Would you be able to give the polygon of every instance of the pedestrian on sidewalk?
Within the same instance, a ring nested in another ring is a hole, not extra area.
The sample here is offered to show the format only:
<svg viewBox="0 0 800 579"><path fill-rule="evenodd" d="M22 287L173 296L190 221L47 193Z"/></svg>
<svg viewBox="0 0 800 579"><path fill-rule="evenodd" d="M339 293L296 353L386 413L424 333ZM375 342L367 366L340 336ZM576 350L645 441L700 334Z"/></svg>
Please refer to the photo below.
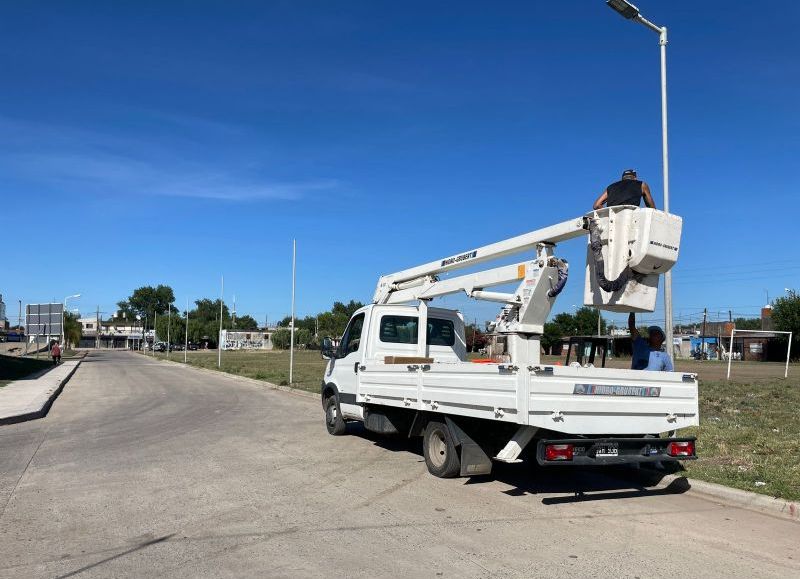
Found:
<svg viewBox="0 0 800 579"><path fill-rule="evenodd" d="M54 365L58 365L61 360L61 350L58 342L54 341L50 352Z"/></svg>

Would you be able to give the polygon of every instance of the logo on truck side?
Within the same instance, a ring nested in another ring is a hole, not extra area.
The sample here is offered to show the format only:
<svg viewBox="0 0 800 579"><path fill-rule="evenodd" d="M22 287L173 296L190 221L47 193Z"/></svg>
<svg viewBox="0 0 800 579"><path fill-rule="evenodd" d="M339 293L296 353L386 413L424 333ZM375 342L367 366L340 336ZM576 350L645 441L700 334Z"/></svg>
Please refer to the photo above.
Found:
<svg viewBox="0 0 800 579"><path fill-rule="evenodd" d="M662 247L676 252L678 251L678 247L659 242L657 241L651 240L649 245L653 245L657 247Z"/></svg>
<svg viewBox="0 0 800 579"><path fill-rule="evenodd" d="M618 396L653 397L660 397L660 387L647 387L637 386L615 385L581 384L576 384L573 390L573 394L578 395L595 395Z"/></svg>
<svg viewBox="0 0 800 579"><path fill-rule="evenodd" d="M446 266L464 261L475 258L477 255L477 250L469 252L456 256L455 256L442 260L441 266Z"/></svg>

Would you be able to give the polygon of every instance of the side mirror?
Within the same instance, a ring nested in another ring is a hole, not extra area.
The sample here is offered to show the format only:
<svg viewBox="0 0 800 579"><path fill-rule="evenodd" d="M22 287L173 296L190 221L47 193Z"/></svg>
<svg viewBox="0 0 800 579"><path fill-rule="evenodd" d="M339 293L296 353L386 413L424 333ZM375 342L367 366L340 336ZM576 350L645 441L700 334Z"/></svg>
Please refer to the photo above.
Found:
<svg viewBox="0 0 800 579"><path fill-rule="evenodd" d="M322 359L336 359L336 349L334 345L333 340L329 337L324 337L322 341L321 348Z"/></svg>

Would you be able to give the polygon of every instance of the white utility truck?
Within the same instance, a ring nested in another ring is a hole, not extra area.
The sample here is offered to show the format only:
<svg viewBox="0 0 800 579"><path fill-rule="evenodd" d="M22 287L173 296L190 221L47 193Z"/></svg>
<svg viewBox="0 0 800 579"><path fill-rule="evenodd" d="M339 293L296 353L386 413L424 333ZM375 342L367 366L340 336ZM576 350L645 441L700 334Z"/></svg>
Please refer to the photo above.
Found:
<svg viewBox="0 0 800 579"><path fill-rule="evenodd" d="M430 473L442 477L489 474L493 461L519 462L525 448L534 441L528 452L541 465L571 465L665 462L696 458L694 437L675 437L676 430L698 424L698 386L695 374L545 364L540 361L540 339L545 321L568 276L568 264L554 254L557 243L588 234L584 304L617 312L654 311L659 278L677 261L682 225L681 218L655 209L621 206L598 210L572 220L379 278L372 303L355 312L337 346L327 337L323 342L323 357L329 360L321 388L327 430L336 436L345 433L347 421L362 421L366 429L380 433L423 437L424 457ZM458 311L428 307L433 298L461 292L474 299L497 302L502 305L491 332L506 349L490 363L473 363L467 357L463 317ZM526 251L535 252L533 259L456 276L444 274ZM513 293L486 289L519 284Z"/></svg>

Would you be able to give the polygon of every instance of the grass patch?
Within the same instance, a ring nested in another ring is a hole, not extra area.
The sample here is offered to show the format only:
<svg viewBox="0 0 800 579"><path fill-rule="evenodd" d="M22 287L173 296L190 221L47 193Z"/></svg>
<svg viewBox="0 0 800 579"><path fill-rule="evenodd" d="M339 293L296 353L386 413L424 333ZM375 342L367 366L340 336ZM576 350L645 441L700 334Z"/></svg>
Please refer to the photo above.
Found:
<svg viewBox="0 0 800 579"><path fill-rule="evenodd" d="M289 385L289 351L262 351L258 352L246 351L223 351L221 371L265 381L280 385ZM319 392L326 364L318 351L295 351L294 359L293 387L313 392ZM187 359L188 365L217 370L218 355L216 351L188 351ZM168 359L166 353L156 353L157 358L166 359L182 363L184 359L184 352L171 352Z"/></svg>
<svg viewBox="0 0 800 579"><path fill-rule="evenodd" d="M22 357L0 356L0 386L3 386L15 380L22 379L44 369L52 366L52 361L44 359L34 359Z"/></svg>
<svg viewBox="0 0 800 579"><path fill-rule="evenodd" d="M700 382L700 426L682 431L698 436L697 448L700 459L686 464L688 476L712 482L792 500L800 500L800 421L797 416L797 409L800 405L800 381L790 378L786 380L767 380L755 383Z"/></svg>

